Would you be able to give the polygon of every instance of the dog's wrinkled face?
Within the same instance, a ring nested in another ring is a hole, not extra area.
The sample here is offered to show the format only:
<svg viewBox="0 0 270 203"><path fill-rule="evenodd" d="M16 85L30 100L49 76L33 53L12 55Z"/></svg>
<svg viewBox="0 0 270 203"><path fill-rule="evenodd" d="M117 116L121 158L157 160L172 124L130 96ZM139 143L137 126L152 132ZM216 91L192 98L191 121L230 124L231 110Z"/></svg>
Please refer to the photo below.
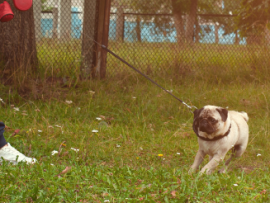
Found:
<svg viewBox="0 0 270 203"><path fill-rule="evenodd" d="M213 135L209 137L213 137L216 136L216 133L220 133L221 129L222 128L223 128L228 116L228 110L220 107L212 106L206 106L200 109L196 109L194 112L194 116L193 129L196 134L204 134L202 135L208 137L208 135Z"/></svg>

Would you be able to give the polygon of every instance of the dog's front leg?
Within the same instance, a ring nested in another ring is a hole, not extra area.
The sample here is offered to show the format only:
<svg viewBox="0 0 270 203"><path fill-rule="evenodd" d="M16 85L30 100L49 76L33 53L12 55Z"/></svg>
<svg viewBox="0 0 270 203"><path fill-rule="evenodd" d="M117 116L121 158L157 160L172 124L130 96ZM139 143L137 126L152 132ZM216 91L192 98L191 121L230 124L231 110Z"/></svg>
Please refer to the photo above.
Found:
<svg viewBox="0 0 270 203"><path fill-rule="evenodd" d="M200 164L201 164L204 159L205 155L206 155L203 151L199 149L195 157L194 163L192 165L189 171L189 175L190 174L198 169Z"/></svg>
<svg viewBox="0 0 270 203"><path fill-rule="evenodd" d="M218 166L220 161L223 160L224 157L219 155L214 155L212 159L201 169L200 174L206 173L207 175L211 174L214 169Z"/></svg>

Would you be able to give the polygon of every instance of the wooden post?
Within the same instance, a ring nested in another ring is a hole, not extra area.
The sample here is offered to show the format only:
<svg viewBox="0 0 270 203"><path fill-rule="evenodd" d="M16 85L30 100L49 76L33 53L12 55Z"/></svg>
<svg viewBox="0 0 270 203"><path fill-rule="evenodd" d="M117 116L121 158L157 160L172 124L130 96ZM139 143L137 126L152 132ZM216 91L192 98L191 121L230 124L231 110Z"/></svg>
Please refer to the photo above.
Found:
<svg viewBox="0 0 270 203"><path fill-rule="evenodd" d="M81 69L81 77L85 79L89 78L90 76L95 77L96 73L95 66L95 49L96 45L93 40L94 38L96 41L97 23L97 18L96 14L98 13L97 8L98 0L85 0L84 5L83 23L82 42L82 50L81 54L82 58Z"/></svg>
<svg viewBox="0 0 270 203"><path fill-rule="evenodd" d="M98 30L97 41L101 44L105 45L107 48L108 44L109 30L110 16L111 0L100 0L99 3L99 7ZM96 72L99 73L100 78L102 79L106 77L106 68L107 52L99 46L97 48L97 65Z"/></svg>

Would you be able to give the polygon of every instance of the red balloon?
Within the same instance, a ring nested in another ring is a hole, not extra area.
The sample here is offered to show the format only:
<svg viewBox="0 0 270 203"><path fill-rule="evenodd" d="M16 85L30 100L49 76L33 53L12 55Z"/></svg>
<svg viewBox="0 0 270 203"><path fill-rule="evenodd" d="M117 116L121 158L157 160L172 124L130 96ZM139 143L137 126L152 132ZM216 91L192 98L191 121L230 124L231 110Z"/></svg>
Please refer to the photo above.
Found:
<svg viewBox="0 0 270 203"><path fill-rule="evenodd" d="M18 10L25 11L31 8L33 1L34 0L13 0L14 5Z"/></svg>

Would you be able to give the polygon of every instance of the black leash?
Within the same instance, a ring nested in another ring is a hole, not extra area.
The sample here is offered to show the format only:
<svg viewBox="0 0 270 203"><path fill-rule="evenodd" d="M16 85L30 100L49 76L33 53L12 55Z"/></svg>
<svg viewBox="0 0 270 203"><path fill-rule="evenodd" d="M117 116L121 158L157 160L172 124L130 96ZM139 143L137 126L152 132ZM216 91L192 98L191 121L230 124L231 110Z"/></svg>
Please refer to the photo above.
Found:
<svg viewBox="0 0 270 203"><path fill-rule="evenodd" d="M162 89L169 94L186 106L193 114L192 109L193 108L197 109L198 108L194 106L190 106L180 99L174 95L169 91L164 88L160 85L154 81L146 75L140 71L123 59L109 49L104 45L101 44L94 40L93 40L96 44L100 46L112 55L124 63L137 72L143 76L157 86Z"/></svg>

